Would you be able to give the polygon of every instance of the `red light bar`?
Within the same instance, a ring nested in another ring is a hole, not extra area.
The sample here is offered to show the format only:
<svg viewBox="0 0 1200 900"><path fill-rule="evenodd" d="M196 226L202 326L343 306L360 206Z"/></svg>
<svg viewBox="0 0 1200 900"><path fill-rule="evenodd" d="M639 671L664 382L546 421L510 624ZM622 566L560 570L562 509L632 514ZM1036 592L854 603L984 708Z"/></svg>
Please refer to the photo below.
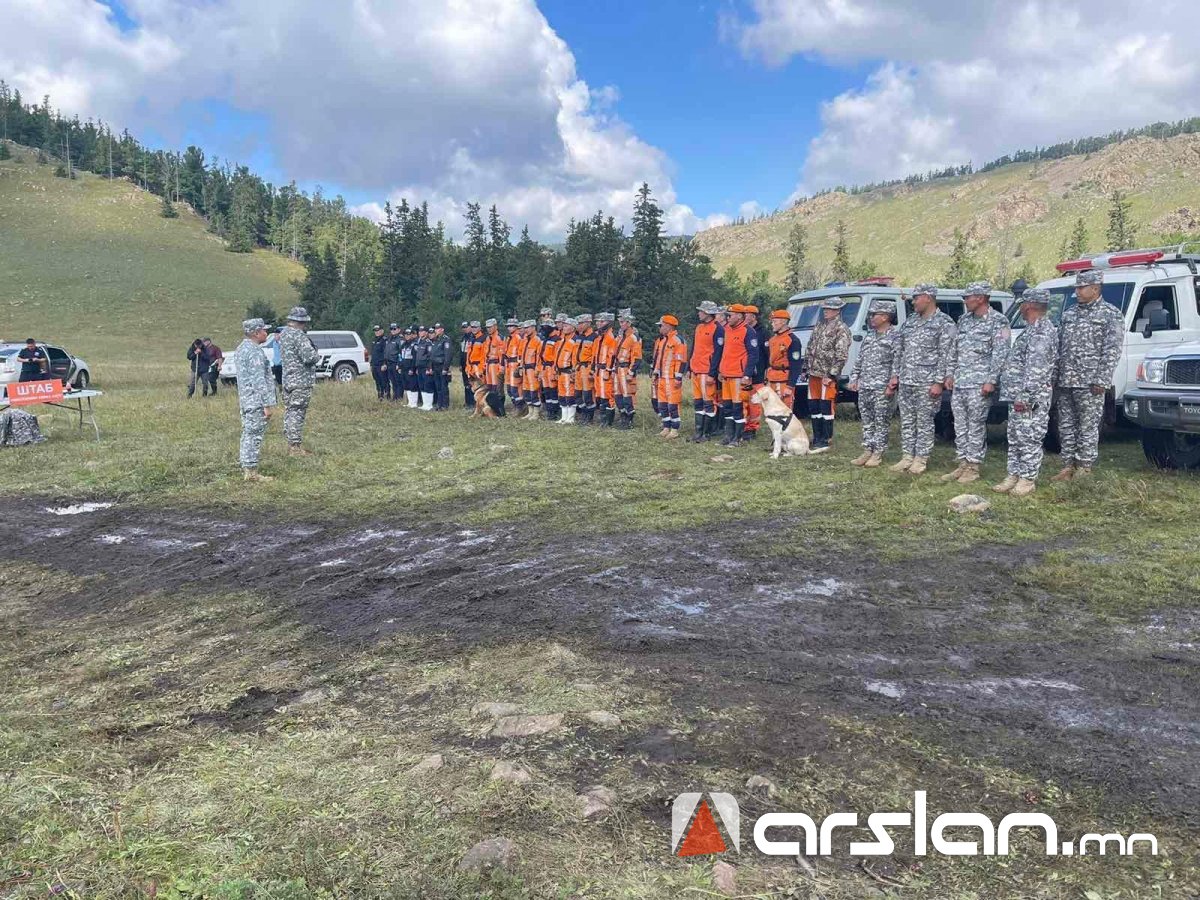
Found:
<svg viewBox="0 0 1200 900"><path fill-rule="evenodd" d="M1118 254L1110 256L1107 261L1109 266L1121 266L1145 264L1151 263L1161 259L1165 254L1161 251L1144 251L1122 254Z"/></svg>
<svg viewBox="0 0 1200 900"><path fill-rule="evenodd" d="M1093 268L1093 261L1090 259L1079 259L1077 260L1065 261L1056 265L1056 269L1061 272L1072 272L1081 271Z"/></svg>

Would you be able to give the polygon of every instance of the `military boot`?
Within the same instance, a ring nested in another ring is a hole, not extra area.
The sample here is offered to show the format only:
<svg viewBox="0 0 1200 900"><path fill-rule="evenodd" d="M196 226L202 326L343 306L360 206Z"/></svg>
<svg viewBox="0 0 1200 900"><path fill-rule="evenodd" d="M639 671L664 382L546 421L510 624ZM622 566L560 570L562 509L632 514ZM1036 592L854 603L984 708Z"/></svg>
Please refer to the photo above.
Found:
<svg viewBox="0 0 1200 900"><path fill-rule="evenodd" d="M926 472L927 466L928 458L918 456L913 458L913 460L908 469L908 473L912 475L920 475Z"/></svg>
<svg viewBox="0 0 1200 900"><path fill-rule="evenodd" d="M960 461L954 470L939 477L939 480L944 483L958 480L963 475L965 470L967 467L967 463Z"/></svg>
<svg viewBox="0 0 1200 900"><path fill-rule="evenodd" d="M1090 477L1093 473L1092 468L1088 466L1080 466L1075 469L1072 480L1077 480Z"/></svg>
<svg viewBox="0 0 1200 900"><path fill-rule="evenodd" d="M289 445L287 452L289 456L298 457L308 457L313 455L310 451L298 444L294 445Z"/></svg>
<svg viewBox="0 0 1200 900"><path fill-rule="evenodd" d="M1062 470L1050 479L1053 482L1064 482L1071 481L1076 475L1076 470L1073 464L1066 464Z"/></svg>
<svg viewBox="0 0 1200 900"><path fill-rule="evenodd" d="M864 467L871 457L873 453L865 450L856 458L850 461L850 464L857 467Z"/></svg>
<svg viewBox="0 0 1200 900"><path fill-rule="evenodd" d="M970 484L980 479L980 464L976 463L966 463L962 473L956 481L960 484Z"/></svg>
<svg viewBox="0 0 1200 900"><path fill-rule="evenodd" d="M905 453L898 462L890 466L888 470L895 472L907 472L914 461L914 457L910 454Z"/></svg>
<svg viewBox="0 0 1200 900"><path fill-rule="evenodd" d="M865 468L877 468L882 464L883 454L881 451L876 451L871 453L867 461L863 464Z"/></svg>
<svg viewBox="0 0 1200 900"><path fill-rule="evenodd" d="M1018 483L1020 479L1017 475L1009 473L1004 480L993 487L993 490L998 493L1009 493Z"/></svg>
<svg viewBox="0 0 1200 900"><path fill-rule="evenodd" d="M243 480L249 482L257 482L264 483L274 481L273 477L260 474L256 469L247 468L243 470Z"/></svg>
<svg viewBox="0 0 1200 900"><path fill-rule="evenodd" d="M1033 493L1036 488L1036 482L1030 479L1023 478L1019 478L1015 486L1008 492L1010 496L1017 497L1025 497Z"/></svg>

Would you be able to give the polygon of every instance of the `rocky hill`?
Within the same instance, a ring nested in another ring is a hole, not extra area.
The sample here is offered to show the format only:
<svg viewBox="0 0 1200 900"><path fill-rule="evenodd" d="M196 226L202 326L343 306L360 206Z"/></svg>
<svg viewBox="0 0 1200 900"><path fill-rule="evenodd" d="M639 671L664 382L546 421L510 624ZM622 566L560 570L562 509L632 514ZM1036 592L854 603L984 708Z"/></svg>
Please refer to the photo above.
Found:
<svg viewBox="0 0 1200 900"><path fill-rule="evenodd" d="M1137 138L1109 146L1095 153L1047 161L1013 164L986 172L853 195L840 191L809 199L774 215L745 224L720 227L701 232L695 240L720 270L733 265L743 274L766 269L775 280L784 276L787 236L796 221L807 229L810 265L820 273L829 271L838 221L846 222L852 258L875 261L877 274L891 274L907 283L926 278L936 279L946 270L955 228L960 228L972 239L976 256L991 272L1007 281L1028 262L1039 277L1048 277L1078 217L1084 217L1091 249L1104 249L1110 195L1118 189L1127 195L1141 245L1153 243L1164 235L1200 230L1200 134L1187 134L1165 139Z"/></svg>

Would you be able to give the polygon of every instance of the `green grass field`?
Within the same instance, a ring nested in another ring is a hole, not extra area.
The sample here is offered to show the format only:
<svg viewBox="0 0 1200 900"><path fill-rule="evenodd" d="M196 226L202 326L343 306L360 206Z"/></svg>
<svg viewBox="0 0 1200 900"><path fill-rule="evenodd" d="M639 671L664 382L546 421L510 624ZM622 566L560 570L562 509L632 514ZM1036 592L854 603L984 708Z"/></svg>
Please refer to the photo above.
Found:
<svg viewBox="0 0 1200 900"><path fill-rule="evenodd" d="M767 763L744 735L769 733L780 712L750 696L726 705L691 700L685 691L741 672L667 669L659 657L632 666L581 639L569 649L543 636L452 646L443 635L398 632L371 644L343 641L292 614L291 602L252 585L209 593L124 589L118 575L77 572L11 557L0 586L0 897L140 898L541 897L647 898L720 896L709 859L677 860L663 849L670 796L698 785L741 785ZM154 197L88 176L70 183L29 162L0 164L0 272L8 289L2 331L59 341L92 364L102 438L98 443L60 410L43 415L47 444L0 453L5 495L41 505L66 499L106 499L134 512L185 511L231 519L508 530L613 551L666 534L701 543L744 526L746 559L799 567L817 560L876 560L884 584L889 566L930 569L988 546L1029 557L1011 583L1036 621L1121 634L1193 608L1200 586L1195 524L1200 478L1149 469L1132 432L1105 442L1097 476L1088 483L1042 487L1027 501L992 496L985 487L1002 477L1004 446L998 429L979 489L994 501L989 513L962 517L946 506L963 488L937 483L953 452L940 444L924 479L851 468L859 430L848 409L830 455L771 461L762 442L733 450L658 441L645 394L634 433L466 418L455 383L451 413L432 415L377 402L369 382L319 385L309 419L310 460L286 458L278 421L272 422L262 467L274 483L245 485L235 464L239 423L233 391L185 400L187 342L204 332L232 351L244 304L261 296L285 308L298 267L266 253L227 254L194 217L162 221ZM937 731L901 715L877 718L805 705L786 711L803 722L769 770L780 792L768 802L744 795L747 811L903 808L906 784L931 784L943 809L967 797L990 812L1037 806L1071 829L1153 830L1165 851L1159 858L1063 860L1023 852L1004 860L931 859L880 866L824 861L811 873L794 860L738 857L738 895L768 898L947 897L1167 898L1198 895L1195 829L1141 799L1119 814L1102 787L1073 785L938 741ZM474 704L497 701L564 718L561 732L498 741ZM466 847L498 831L516 837L521 860L512 872L481 877L457 869ZM695 743L696 757L648 765L627 747L628 735L662 731ZM593 821L580 813L580 792L600 782L619 796L613 812ZM498 759L528 770L527 783L492 779ZM623 724L605 729L587 717L596 710L616 712ZM413 769L433 753L444 754L442 769Z"/></svg>

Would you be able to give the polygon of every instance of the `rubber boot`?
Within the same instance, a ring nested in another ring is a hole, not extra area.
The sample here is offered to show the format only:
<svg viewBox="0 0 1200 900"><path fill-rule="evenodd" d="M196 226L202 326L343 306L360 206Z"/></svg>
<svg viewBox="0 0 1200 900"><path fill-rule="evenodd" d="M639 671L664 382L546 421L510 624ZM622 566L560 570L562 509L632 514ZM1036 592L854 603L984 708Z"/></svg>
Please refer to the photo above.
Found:
<svg viewBox="0 0 1200 900"><path fill-rule="evenodd" d="M861 454L850 462L850 464L857 467L864 467L870 458L871 458L872 454L869 450L864 450Z"/></svg>
<svg viewBox="0 0 1200 900"><path fill-rule="evenodd" d="M1010 496L1017 497L1024 497L1028 496L1034 492L1036 488L1036 482L1030 479L1020 478L1012 489L1008 492Z"/></svg>
<svg viewBox="0 0 1200 900"><path fill-rule="evenodd" d="M868 460L864 464L864 468L877 468L881 466L883 457L882 451L876 451L871 453Z"/></svg>
<svg viewBox="0 0 1200 900"><path fill-rule="evenodd" d="M993 486L993 491L1000 493L1009 493L1018 483L1020 479L1016 474L1009 473L1003 481Z"/></svg>
<svg viewBox="0 0 1200 900"><path fill-rule="evenodd" d="M736 427L736 423L731 418L727 418L724 424L724 437L720 442L721 446L729 447L734 445L735 441Z"/></svg>
<svg viewBox="0 0 1200 900"><path fill-rule="evenodd" d="M421 395L422 404L420 408L423 411L434 411L434 393L422 392Z"/></svg>
<svg viewBox="0 0 1200 900"><path fill-rule="evenodd" d="M745 422L735 422L734 442L730 446L739 446L743 443L745 436Z"/></svg>
<svg viewBox="0 0 1200 900"><path fill-rule="evenodd" d="M965 462L959 461L955 469L952 471L939 476L939 480L944 483L948 483L952 481L957 481L964 472L967 465Z"/></svg>
<svg viewBox="0 0 1200 900"><path fill-rule="evenodd" d="M914 457L910 454L905 453L898 462L890 466L888 470L895 472L907 472L914 460Z"/></svg>
<svg viewBox="0 0 1200 900"><path fill-rule="evenodd" d="M569 425L575 422L576 406L567 406L562 409L563 416L559 423Z"/></svg>
<svg viewBox="0 0 1200 900"><path fill-rule="evenodd" d="M408 407L415 408L419 405L419 391L406 391L406 398Z"/></svg>
<svg viewBox="0 0 1200 900"><path fill-rule="evenodd" d="M967 463L964 467L963 472L956 481L960 484L969 484L979 480L981 476L980 473L980 464L976 463Z"/></svg>

